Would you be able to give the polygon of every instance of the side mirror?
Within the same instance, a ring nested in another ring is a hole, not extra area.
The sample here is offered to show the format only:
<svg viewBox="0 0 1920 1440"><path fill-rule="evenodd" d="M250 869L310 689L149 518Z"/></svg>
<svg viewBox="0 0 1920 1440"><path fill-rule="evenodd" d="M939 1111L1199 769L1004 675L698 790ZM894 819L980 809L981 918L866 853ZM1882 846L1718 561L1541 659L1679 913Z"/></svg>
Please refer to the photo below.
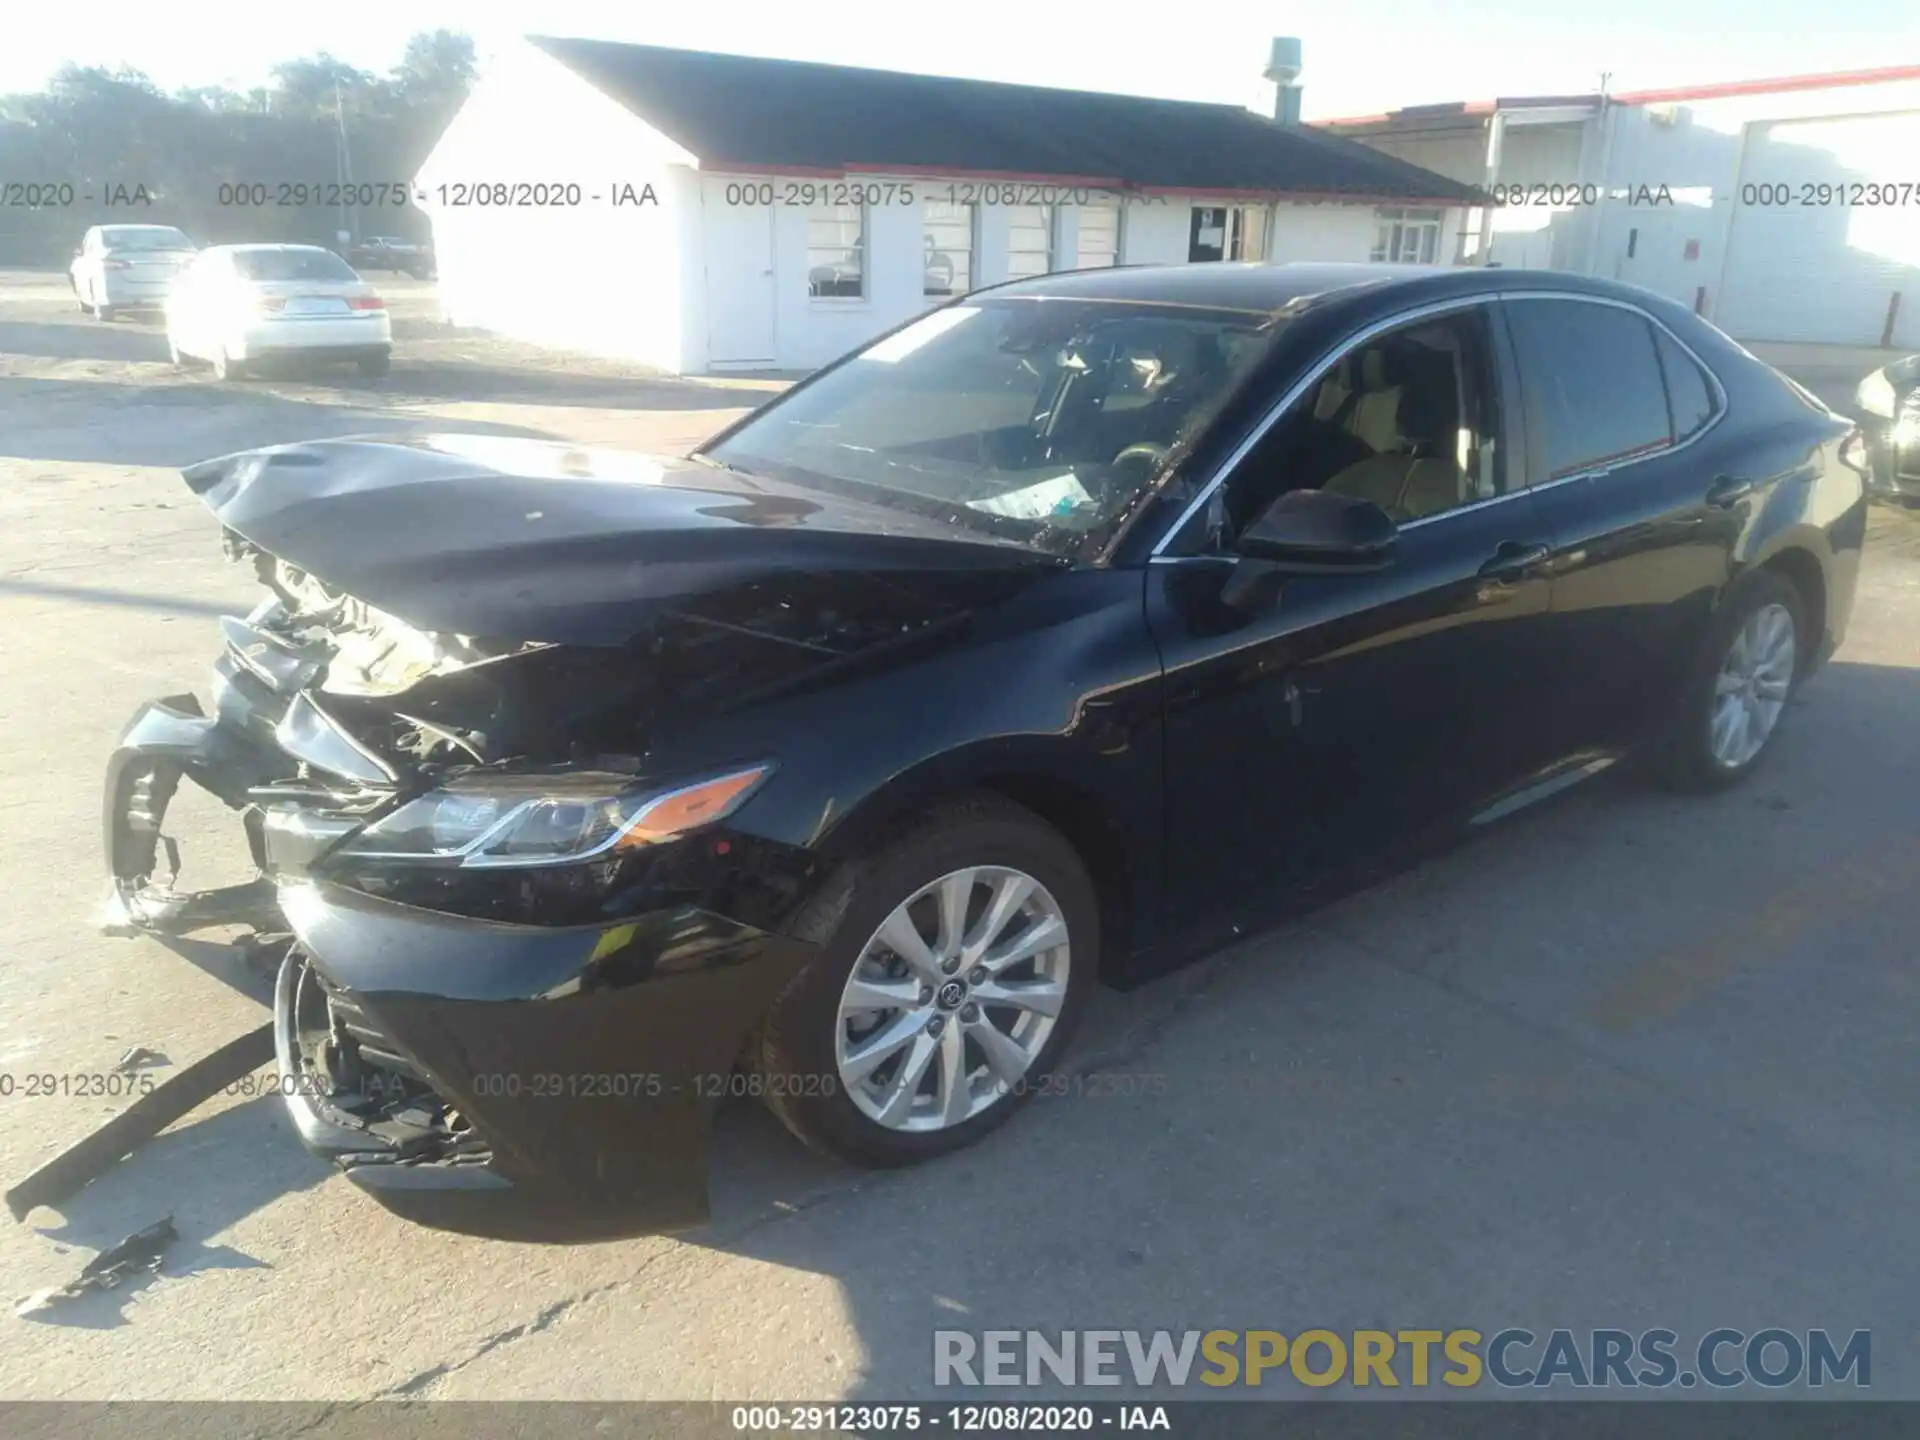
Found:
<svg viewBox="0 0 1920 1440"><path fill-rule="evenodd" d="M1319 490L1298 490L1280 496L1240 534L1233 549L1242 558L1222 591L1221 600L1234 608L1257 609L1274 602L1285 579L1302 575L1340 575L1378 572L1393 563L1398 528L1387 512L1373 502Z"/></svg>
<svg viewBox="0 0 1920 1440"><path fill-rule="evenodd" d="M1376 571L1391 563L1397 538L1397 525L1383 509L1372 502L1318 490L1300 490L1284 494L1250 524L1237 540L1235 549L1241 555L1282 567L1290 573L1324 574Z"/></svg>

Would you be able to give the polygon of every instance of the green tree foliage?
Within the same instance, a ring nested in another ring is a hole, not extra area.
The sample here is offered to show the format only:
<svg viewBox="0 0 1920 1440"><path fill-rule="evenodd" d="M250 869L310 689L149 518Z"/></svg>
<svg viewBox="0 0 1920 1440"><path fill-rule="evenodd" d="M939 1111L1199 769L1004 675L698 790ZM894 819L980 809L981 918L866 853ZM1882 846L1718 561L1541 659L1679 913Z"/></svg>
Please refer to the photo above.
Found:
<svg viewBox="0 0 1920 1440"><path fill-rule="evenodd" d="M270 84L242 93L219 87L192 87L166 95L145 74L129 68L65 67L39 92L0 97L0 265L62 264L89 225L114 222L176 224L203 244L275 239L332 244L337 230L428 239L426 219L409 203L394 205L392 186L406 187L465 98L476 74L475 49L469 36L441 30L414 35L399 63L383 76L358 69L324 52L275 66ZM356 183L383 186L381 204L333 205L345 160Z"/></svg>

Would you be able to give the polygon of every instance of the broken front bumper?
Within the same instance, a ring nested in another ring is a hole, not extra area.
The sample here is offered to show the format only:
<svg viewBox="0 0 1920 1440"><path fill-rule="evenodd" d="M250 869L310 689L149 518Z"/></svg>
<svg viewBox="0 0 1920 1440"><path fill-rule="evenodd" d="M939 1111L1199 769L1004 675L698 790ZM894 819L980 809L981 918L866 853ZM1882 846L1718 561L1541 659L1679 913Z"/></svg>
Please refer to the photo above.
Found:
<svg viewBox="0 0 1920 1440"><path fill-rule="evenodd" d="M172 934L237 921L291 937L276 987L275 1042L281 1090L302 1140L392 1210L432 1226L508 1238L569 1240L649 1233L695 1225L705 1220L708 1121L752 1026L814 948L692 907L660 910L586 926L511 924L440 913L375 897L307 870L320 845L311 831L277 829L249 798L254 787L284 788L298 764L272 740L288 703L223 670L219 717L207 717L190 695L147 703L128 726L107 766L104 822L119 928ZM152 878L163 855L177 868L161 826L180 780L189 778L241 812L260 878L248 885L184 896Z"/></svg>
<svg viewBox="0 0 1920 1440"><path fill-rule="evenodd" d="M276 1044L283 1090L303 1141L393 1210L429 1225L508 1238L584 1240L697 1226L707 1218L706 1157L710 1114L754 1022L812 953L812 947L697 911L660 912L605 926L553 928L487 922L406 907L335 885L284 886L282 904L299 944L284 961L276 995ZM355 1116L356 1095L340 1093L338 1067L314 1067L315 1040L354 1050L378 1094L399 1074L431 1093L409 1124Z"/></svg>

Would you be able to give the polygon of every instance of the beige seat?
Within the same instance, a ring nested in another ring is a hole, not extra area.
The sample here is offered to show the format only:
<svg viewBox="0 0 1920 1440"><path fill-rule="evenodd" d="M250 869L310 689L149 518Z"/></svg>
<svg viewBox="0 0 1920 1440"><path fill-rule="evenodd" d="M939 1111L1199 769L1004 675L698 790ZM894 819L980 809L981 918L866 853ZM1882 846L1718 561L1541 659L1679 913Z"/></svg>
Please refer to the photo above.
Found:
<svg viewBox="0 0 1920 1440"><path fill-rule="evenodd" d="M1343 358L1316 395L1315 419L1336 423L1377 452L1396 449L1398 442L1397 414L1403 387L1391 381L1386 353L1378 349L1369 349L1357 357L1350 354Z"/></svg>
<svg viewBox="0 0 1920 1440"><path fill-rule="evenodd" d="M1467 475L1449 455L1455 447L1457 423L1449 373L1444 378L1437 372L1394 389L1398 409L1385 451L1349 466L1334 475L1323 488L1328 491L1374 502L1399 521L1412 520L1452 508L1469 499Z"/></svg>

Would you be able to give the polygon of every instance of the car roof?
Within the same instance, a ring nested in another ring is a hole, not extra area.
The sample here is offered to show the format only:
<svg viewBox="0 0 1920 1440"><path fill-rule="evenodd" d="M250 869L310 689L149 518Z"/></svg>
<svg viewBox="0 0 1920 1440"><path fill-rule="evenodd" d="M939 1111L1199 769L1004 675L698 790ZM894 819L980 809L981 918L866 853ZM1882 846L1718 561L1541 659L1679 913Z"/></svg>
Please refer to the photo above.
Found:
<svg viewBox="0 0 1920 1440"><path fill-rule="evenodd" d="M285 243L236 243L207 247L212 251L231 253L294 252L313 252L334 254L325 247L307 244Z"/></svg>
<svg viewBox="0 0 1920 1440"><path fill-rule="evenodd" d="M1363 262L1205 262L1199 263L1110 267L1051 274L989 287L975 294L1012 298L1065 299L1180 305L1271 314L1333 296L1393 295L1406 299L1436 299L1463 294L1546 290L1629 299L1642 305L1660 298L1638 287L1557 271L1464 266L1395 265Z"/></svg>

